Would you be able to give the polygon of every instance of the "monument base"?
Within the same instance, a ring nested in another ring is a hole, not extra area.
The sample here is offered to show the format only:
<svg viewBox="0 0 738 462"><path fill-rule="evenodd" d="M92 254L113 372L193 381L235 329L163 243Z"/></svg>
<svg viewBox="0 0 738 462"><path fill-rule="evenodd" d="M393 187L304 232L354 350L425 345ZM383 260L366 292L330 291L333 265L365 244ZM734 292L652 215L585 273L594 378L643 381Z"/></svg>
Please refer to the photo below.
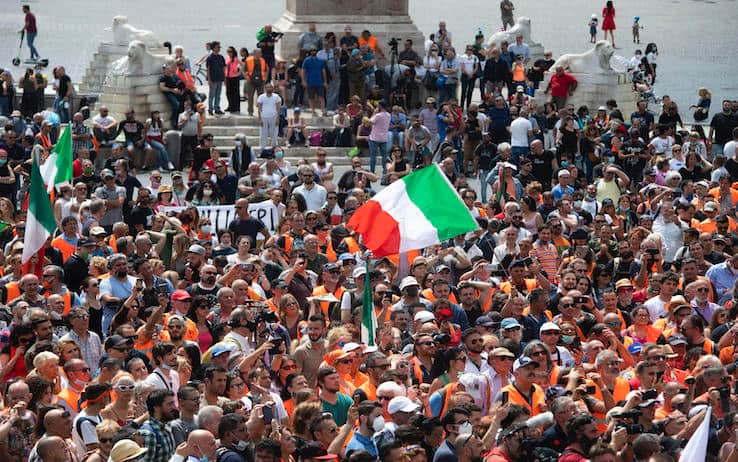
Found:
<svg viewBox="0 0 738 462"><path fill-rule="evenodd" d="M597 107L604 105L607 100L614 99L620 103L617 99L619 92L619 74L614 72L608 73L598 73L594 74L586 73L573 73L569 72L577 81L577 87L573 95L567 98L567 104L572 104L577 108L583 105L587 106L591 114L595 112ZM540 87L545 90L554 72L547 72ZM541 92L539 93L546 98L549 98Z"/></svg>
<svg viewBox="0 0 738 462"><path fill-rule="evenodd" d="M117 45L110 42L102 42L99 46L88 66L79 87L81 92L92 93L97 94L101 93L112 64L116 61L127 56L128 49L128 45ZM168 49L161 47L148 49L151 54L164 57L168 55Z"/></svg>
<svg viewBox="0 0 738 462"><path fill-rule="evenodd" d="M368 15L363 17L355 15L303 15L295 16L288 11L273 24L275 30L285 34L277 43L276 52L278 58L289 62L299 56L298 41L301 34L307 31L310 23L315 23L317 33L322 37L328 32L334 32L339 40L344 33L344 26L351 25L354 35L359 36L363 30L369 30L373 36L377 38L379 46L389 61L390 51L388 43L392 37L400 40L400 51L403 46L401 42L408 38L413 41L413 48L420 56L424 56L424 35L417 27L409 15ZM356 20L365 19L364 23Z"/></svg>

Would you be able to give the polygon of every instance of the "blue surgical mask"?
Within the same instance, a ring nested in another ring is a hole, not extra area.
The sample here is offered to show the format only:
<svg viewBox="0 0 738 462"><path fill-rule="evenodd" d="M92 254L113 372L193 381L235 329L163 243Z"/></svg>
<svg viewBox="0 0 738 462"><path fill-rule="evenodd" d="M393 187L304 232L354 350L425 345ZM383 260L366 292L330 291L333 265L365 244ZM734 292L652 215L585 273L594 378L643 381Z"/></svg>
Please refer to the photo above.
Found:
<svg viewBox="0 0 738 462"><path fill-rule="evenodd" d="M562 342L566 344L570 344L573 343L575 337L570 335L562 335L561 338Z"/></svg>
<svg viewBox="0 0 738 462"><path fill-rule="evenodd" d="M569 162L567 161L562 161L561 164L562 167L565 168L569 166Z"/></svg>

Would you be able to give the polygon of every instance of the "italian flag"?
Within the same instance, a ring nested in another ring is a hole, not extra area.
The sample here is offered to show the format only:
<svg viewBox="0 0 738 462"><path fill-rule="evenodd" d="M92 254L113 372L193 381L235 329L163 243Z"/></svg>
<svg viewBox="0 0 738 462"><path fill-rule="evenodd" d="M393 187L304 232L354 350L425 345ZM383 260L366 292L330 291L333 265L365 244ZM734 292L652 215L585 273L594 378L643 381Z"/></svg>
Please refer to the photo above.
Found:
<svg viewBox="0 0 738 462"><path fill-rule="evenodd" d="M33 157L30 179L29 203L26 221L26 228L22 258L24 273L35 272L40 274L43 264L45 241L55 230L57 226L49 196L45 188L38 162L38 156ZM31 261L34 256L38 257L35 263ZM30 266L34 267L32 272Z"/></svg>
<svg viewBox="0 0 738 462"><path fill-rule="evenodd" d="M391 184L356 210L347 225L362 236L364 245L372 251L374 257L383 257L426 247L478 228L476 221L438 165L434 164L410 174Z"/></svg>
<svg viewBox="0 0 738 462"><path fill-rule="evenodd" d="M73 169L72 165L73 161L72 148L71 123L68 123L65 129L45 161L40 167L40 173L48 193L51 193L56 185L67 182L71 182L73 178Z"/></svg>
<svg viewBox="0 0 738 462"><path fill-rule="evenodd" d="M368 346L374 346L375 342L377 323L376 315L374 311L370 281L369 263L367 259L366 266L366 273L364 277L363 288L362 309L361 342Z"/></svg>

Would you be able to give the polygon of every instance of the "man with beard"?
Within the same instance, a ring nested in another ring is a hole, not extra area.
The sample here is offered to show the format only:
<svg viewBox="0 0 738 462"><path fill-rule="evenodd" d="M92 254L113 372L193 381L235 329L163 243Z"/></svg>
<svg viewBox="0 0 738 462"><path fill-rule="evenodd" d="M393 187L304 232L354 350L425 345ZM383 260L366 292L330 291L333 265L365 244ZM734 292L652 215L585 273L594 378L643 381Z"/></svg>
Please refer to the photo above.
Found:
<svg viewBox="0 0 738 462"><path fill-rule="evenodd" d="M308 337L309 341L302 344L296 349L293 356L297 367L296 373L303 374L311 385L314 386L316 382L318 368L323 361L323 357L326 353L327 343L323 337L326 326L325 318L321 315L313 315L308 318L307 329Z"/></svg>
<svg viewBox="0 0 738 462"><path fill-rule="evenodd" d="M482 356L484 340L478 328L474 327L466 330L462 333L462 342L466 350L467 358L464 373L471 373L484 374L489 368L489 366Z"/></svg>
<svg viewBox="0 0 738 462"><path fill-rule="evenodd" d="M591 448L598 440L598 433L597 426L593 417L588 414L578 414L570 419L566 427L566 432L572 442L569 446L567 446L558 462L586 462L588 459L588 455Z"/></svg>
<svg viewBox="0 0 738 462"><path fill-rule="evenodd" d="M409 307L413 304L417 303L421 303L425 305L427 309L431 309L431 303L426 299L420 296L420 285L415 277L411 276L407 276L401 280L399 287L401 293L401 297L399 301L392 306L392 311L401 310L408 312L410 311Z"/></svg>
<svg viewBox="0 0 738 462"><path fill-rule="evenodd" d="M150 448L140 461L145 462L153 462L168 461L174 454L176 446L173 434L166 424L178 418L179 414L176 403L174 393L168 390L156 390L150 393L146 400L146 404L150 418L139 428L138 432L143 440L143 447Z"/></svg>
<svg viewBox="0 0 738 462"><path fill-rule="evenodd" d="M226 387L227 371L223 367L211 365L206 368L203 375L205 388L201 401L200 408L210 405L222 406L229 400L224 396Z"/></svg>
<svg viewBox="0 0 738 462"><path fill-rule="evenodd" d="M449 409L443 416L441 420L446 437L438 448L433 458L433 462L458 462L459 447L456 441L460 436L467 436L472 434L472 424L470 420L470 412L463 408L459 407Z"/></svg>
<svg viewBox="0 0 738 462"><path fill-rule="evenodd" d="M127 257L122 254L115 254L108 258L108 266L110 269L110 277L100 281L100 293L103 304L103 319L102 324L103 332L108 332L111 323L115 314L124 301L130 296L136 283L136 278L128 275L127 268Z"/></svg>
<svg viewBox="0 0 738 462"><path fill-rule="evenodd" d="M328 366L319 368L317 375L317 380L320 390L320 397L323 412L327 412L333 415L334 420L338 426L344 425L347 420L348 411L353 402L350 396L340 392L340 376L335 368Z"/></svg>
<svg viewBox="0 0 738 462"><path fill-rule="evenodd" d="M682 321L680 328L680 332L686 339L688 344L687 349L697 348L701 350L706 354L717 354L715 344L711 340L704 337L705 321L697 314L691 314Z"/></svg>
<svg viewBox="0 0 738 462"><path fill-rule="evenodd" d="M554 418L555 424L547 429L537 444L553 449L559 453L563 452L565 448L569 445L569 440L565 430L567 423L573 416L577 414L578 410L572 398L568 396L562 396L553 400L551 404L551 411Z"/></svg>
<svg viewBox="0 0 738 462"><path fill-rule="evenodd" d="M616 163L622 167L627 176L631 179L631 183L639 183L643 177L643 172L647 162L651 157L648 146L641 140L639 131L636 127L629 130L629 139L624 142L617 154L617 159Z"/></svg>
<svg viewBox="0 0 738 462"><path fill-rule="evenodd" d="M200 281L194 284L187 289L192 297L203 296L207 297L211 304L214 304L217 293L221 287L216 282L217 268L212 265L206 264L201 267L200 272Z"/></svg>
<svg viewBox="0 0 738 462"><path fill-rule="evenodd" d="M482 456L485 451L484 445L480 437L473 435L462 435L457 438L455 443L458 450L457 456L459 462L482 462L483 458Z"/></svg>
<svg viewBox="0 0 738 462"><path fill-rule="evenodd" d="M522 356L513 363L513 373L515 378L515 382L502 388L495 400L499 400L503 393L507 392L509 403L521 405L530 411L531 417L535 416L546 411L545 398L544 393L541 387L533 382L537 380L536 373L540 366L539 363L526 356Z"/></svg>
<svg viewBox="0 0 738 462"><path fill-rule="evenodd" d="M354 433L346 448L346 456L349 457L353 452L360 451L366 451L373 456L378 456L378 450L375 443L372 439L373 434L384 429L384 418L381 404L375 401L371 401L367 400L360 403L357 408L359 424L358 428Z"/></svg>
<svg viewBox="0 0 738 462"><path fill-rule="evenodd" d="M146 379L145 382L155 390L165 390L171 393L174 400L174 395L179 389L180 382L178 373L174 369L177 365L177 358L175 345L170 342L157 342L152 349L152 356L154 363L158 365ZM149 411L152 417L155 415L149 405ZM164 421L165 423L178 417L178 415Z"/></svg>

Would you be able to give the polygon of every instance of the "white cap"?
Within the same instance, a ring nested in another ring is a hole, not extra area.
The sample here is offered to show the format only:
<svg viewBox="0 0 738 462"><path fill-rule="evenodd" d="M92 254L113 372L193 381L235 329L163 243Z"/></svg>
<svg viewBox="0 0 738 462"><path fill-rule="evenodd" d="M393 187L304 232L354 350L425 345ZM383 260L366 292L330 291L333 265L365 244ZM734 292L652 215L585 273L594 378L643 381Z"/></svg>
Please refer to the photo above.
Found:
<svg viewBox="0 0 738 462"><path fill-rule="evenodd" d="M543 324L539 330L539 332L550 331L554 330L559 332L561 331L560 327L556 324L552 322L547 322Z"/></svg>
<svg viewBox="0 0 738 462"><path fill-rule="evenodd" d="M354 279L357 279L366 274L366 267L363 265L357 265L354 269L352 275Z"/></svg>
<svg viewBox="0 0 738 462"><path fill-rule="evenodd" d="M389 414L394 414L400 412L414 412L419 409L419 405L408 398L404 396L396 396L390 400L388 406L388 410Z"/></svg>
<svg viewBox="0 0 738 462"><path fill-rule="evenodd" d="M417 322L423 323L430 322L435 320L435 316L430 312L425 310L417 312L414 317L414 321L419 321Z"/></svg>
<svg viewBox="0 0 738 462"><path fill-rule="evenodd" d="M420 285L415 277L411 276L406 276L408 277L403 278L399 286L399 290L403 290L408 287L413 286L420 286Z"/></svg>
<svg viewBox="0 0 738 462"><path fill-rule="evenodd" d="M350 342L345 344L342 348L342 350L346 353L348 353L357 349L361 349L361 345L357 343L353 342Z"/></svg>
<svg viewBox="0 0 738 462"><path fill-rule="evenodd" d="M510 168L513 170L517 171L517 167L513 164L509 162L503 162L503 167L506 168Z"/></svg>

